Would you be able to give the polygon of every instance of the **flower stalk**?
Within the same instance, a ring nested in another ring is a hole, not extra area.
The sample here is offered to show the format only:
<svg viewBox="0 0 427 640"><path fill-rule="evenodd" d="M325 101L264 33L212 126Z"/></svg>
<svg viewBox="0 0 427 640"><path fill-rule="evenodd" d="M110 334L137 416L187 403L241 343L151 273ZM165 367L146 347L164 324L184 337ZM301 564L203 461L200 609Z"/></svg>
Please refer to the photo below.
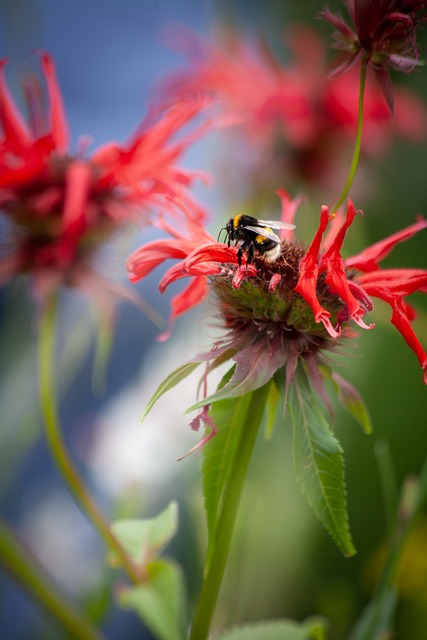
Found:
<svg viewBox="0 0 427 640"><path fill-rule="evenodd" d="M227 560L238 509L244 485L246 474L264 412L270 385L266 385L252 392L246 415L242 420L242 424L239 443L236 449L229 480L224 490L222 503L217 521L215 532L210 541L211 547L208 552L203 581L190 634L190 640L205 640L208 636Z"/></svg>
<svg viewBox="0 0 427 640"><path fill-rule="evenodd" d="M366 60L366 53L362 58L360 72L359 94L358 107L358 116L355 143L352 160L347 180L342 192L338 200L333 209L334 214L345 201L348 195L354 180L359 162L362 140L363 123L364 99L366 79L367 59Z"/></svg>
<svg viewBox="0 0 427 640"><path fill-rule="evenodd" d="M42 571L40 567L22 545L16 539L8 527L0 521L0 564L29 592L59 625L69 633L71 637L83 640L102 640L102 636L78 610L62 596L58 594L58 589L52 585Z"/></svg>
<svg viewBox="0 0 427 640"><path fill-rule="evenodd" d="M44 434L54 460L60 472L74 497L108 547L115 551L130 580L136 585L142 580L136 567L112 532L109 525L93 500L74 466L66 450L60 427L56 405L54 399L52 362L53 364L54 326L56 305L54 296L47 305L42 316L40 325L38 358L39 374L39 394L44 426Z"/></svg>

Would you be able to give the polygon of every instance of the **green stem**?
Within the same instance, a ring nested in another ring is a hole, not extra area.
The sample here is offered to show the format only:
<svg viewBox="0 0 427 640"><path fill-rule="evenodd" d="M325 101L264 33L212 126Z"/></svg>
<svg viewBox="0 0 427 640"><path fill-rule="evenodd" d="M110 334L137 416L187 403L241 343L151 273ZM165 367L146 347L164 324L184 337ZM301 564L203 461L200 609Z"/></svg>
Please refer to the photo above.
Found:
<svg viewBox="0 0 427 640"><path fill-rule="evenodd" d="M419 476L416 498L412 509L404 524L403 531L398 513L396 521L395 528L394 544L390 551L374 596L366 611L350 636L350 640L370 640L376 636L379 624L386 608L393 588L393 584L398 566L406 543L411 532L418 518L425 508L427 501L427 458Z"/></svg>
<svg viewBox="0 0 427 640"><path fill-rule="evenodd" d="M247 470L251 457L264 411L269 388L268 384L252 393L241 433L228 482L224 490L222 503L216 526L213 547L209 551L208 558L198 602L190 635L190 640L205 640L208 635L222 580L225 568L238 508L244 485Z"/></svg>
<svg viewBox="0 0 427 640"><path fill-rule="evenodd" d="M53 378L55 300L51 299L47 306L41 321L39 340L39 382L40 404L44 420L45 437L58 468L72 493L109 548L114 550L132 582L138 584L141 580L138 570L128 556L126 552L111 530L109 525L93 501L67 453L61 433L56 405L54 401Z"/></svg>
<svg viewBox="0 0 427 640"><path fill-rule="evenodd" d="M355 145L350 169L346 184L338 200L333 209L333 214L337 211L346 198L354 181L359 160L362 140L363 118L364 94L365 90L366 70L367 66L365 57L363 57L361 62L359 94L358 115L357 127Z"/></svg>
<svg viewBox="0 0 427 640"><path fill-rule="evenodd" d="M42 607L74 638L81 640L101 640L102 636L78 610L62 596L58 592L58 588L51 583L41 568L24 547L20 544L7 526L0 521L0 562L13 577L19 581Z"/></svg>

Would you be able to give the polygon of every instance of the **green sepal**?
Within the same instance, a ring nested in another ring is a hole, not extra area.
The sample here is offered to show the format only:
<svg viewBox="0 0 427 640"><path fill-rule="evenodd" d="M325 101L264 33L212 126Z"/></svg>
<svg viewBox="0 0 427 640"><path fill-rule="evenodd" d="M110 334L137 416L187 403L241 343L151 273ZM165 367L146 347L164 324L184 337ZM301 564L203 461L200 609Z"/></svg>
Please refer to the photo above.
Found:
<svg viewBox="0 0 427 640"><path fill-rule="evenodd" d="M122 607L133 610L141 618L145 624L159 640L184 640L186 636L185 629L187 624L186 603L184 583L181 569L170 560L162 559L146 564L146 578L145 583L134 587L122 587L118 593L118 602Z"/></svg>
<svg viewBox="0 0 427 640"><path fill-rule="evenodd" d="M177 532L178 526L178 510L177 503L172 501L160 514L153 518L148 519L120 520L112 523L111 527L114 534L120 542L128 555L138 567L144 569L147 563L153 560L166 546ZM113 566L119 566L119 561L117 555L111 550L108 557L108 562Z"/></svg>
<svg viewBox="0 0 427 640"><path fill-rule="evenodd" d="M192 361L181 366L169 375L159 386L147 404L140 417L138 423L140 425L151 410L154 405L165 393L173 388L192 373L201 363Z"/></svg>
<svg viewBox="0 0 427 640"><path fill-rule="evenodd" d="M293 454L296 477L314 512L341 550L345 556L352 556L355 552L350 533L348 521L343 455L341 447L331 430L323 412L323 408L317 395L313 393L303 368L299 367L295 375L289 396L289 410L293 424Z"/></svg>
<svg viewBox="0 0 427 640"><path fill-rule="evenodd" d="M215 640L316 640L325 640L325 621L320 618L313 618L301 623L288 620L278 620L265 622L237 627L227 631L218 636Z"/></svg>

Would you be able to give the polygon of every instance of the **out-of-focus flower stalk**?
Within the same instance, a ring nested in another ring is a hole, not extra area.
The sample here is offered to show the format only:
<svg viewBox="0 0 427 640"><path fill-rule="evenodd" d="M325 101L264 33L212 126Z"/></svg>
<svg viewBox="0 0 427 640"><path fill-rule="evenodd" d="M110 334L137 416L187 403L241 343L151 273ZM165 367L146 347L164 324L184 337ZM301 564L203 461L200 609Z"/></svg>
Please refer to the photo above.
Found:
<svg viewBox="0 0 427 640"><path fill-rule="evenodd" d="M23 545L19 543L8 527L0 521L0 563L39 603L47 612L55 620L74 638L81 640L102 640L103 637L77 609L72 604L68 602L64 595L59 595L57 587L52 585L41 569L41 568L26 550Z"/></svg>
<svg viewBox="0 0 427 640"><path fill-rule="evenodd" d="M115 551L128 576L134 584L138 584L141 579L137 569L111 530L109 525L93 500L73 464L66 450L62 435L55 400L55 391L53 387L53 372L52 367L54 351L55 298L51 298L40 320L38 360L39 372L39 389L40 405L43 416L44 433L52 455L61 474L76 500L108 547Z"/></svg>

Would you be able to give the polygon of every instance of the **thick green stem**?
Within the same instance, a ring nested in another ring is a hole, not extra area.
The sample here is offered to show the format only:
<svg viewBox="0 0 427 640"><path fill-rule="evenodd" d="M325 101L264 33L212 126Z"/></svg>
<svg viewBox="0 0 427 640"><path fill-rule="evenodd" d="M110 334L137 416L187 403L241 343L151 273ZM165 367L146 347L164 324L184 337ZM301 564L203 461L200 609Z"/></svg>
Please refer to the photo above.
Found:
<svg viewBox="0 0 427 640"><path fill-rule="evenodd" d="M350 169L346 184L338 200L333 209L333 212L336 212L345 200L349 192L354 180L359 160L362 140L363 118L364 97L366 74L366 60L363 56L361 63L359 93L358 116L355 145Z"/></svg>
<svg viewBox="0 0 427 640"><path fill-rule="evenodd" d="M101 640L102 636L78 610L63 596L58 593L57 587L52 584L38 564L18 541L6 525L0 521L0 563L60 625L64 629L74 638L81 640Z"/></svg>
<svg viewBox="0 0 427 640"><path fill-rule="evenodd" d="M124 549L112 532L109 525L93 501L67 453L61 433L55 401L55 394L53 384L54 330L55 308L55 303L52 299L48 304L41 320L39 340L39 383L40 403L44 421L45 436L51 452L59 470L76 500L80 505L109 548L113 550L130 578L136 585L142 580L137 569L129 558Z"/></svg>
<svg viewBox="0 0 427 640"><path fill-rule="evenodd" d="M215 533L205 569L203 581L189 640L205 640L208 635L225 568L238 509L247 471L264 411L269 388L269 384L253 392L252 392L240 438L229 479L224 491L222 503L216 526Z"/></svg>

